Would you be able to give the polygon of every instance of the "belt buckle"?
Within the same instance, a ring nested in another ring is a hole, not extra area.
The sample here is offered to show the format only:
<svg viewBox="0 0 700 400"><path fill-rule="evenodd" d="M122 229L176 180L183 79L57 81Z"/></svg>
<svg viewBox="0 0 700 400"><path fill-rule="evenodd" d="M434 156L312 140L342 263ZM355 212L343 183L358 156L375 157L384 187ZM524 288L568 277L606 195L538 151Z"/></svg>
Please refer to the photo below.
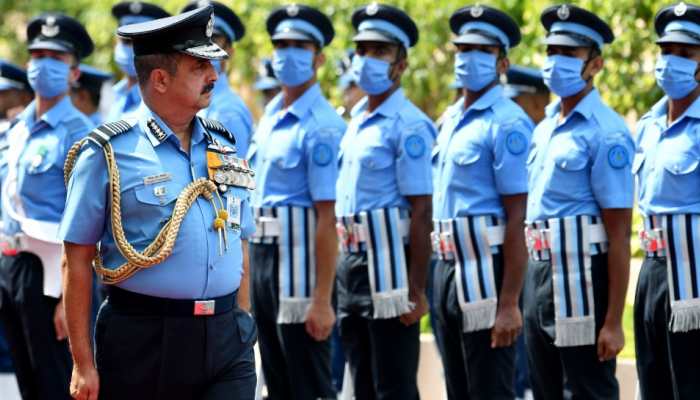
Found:
<svg viewBox="0 0 700 400"><path fill-rule="evenodd" d="M194 302L194 315L199 316L203 316L214 315L215 309L215 300L199 300Z"/></svg>
<svg viewBox="0 0 700 400"><path fill-rule="evenodd" d="M639 235L643 247L645 251L652 252L656 252L665 248L665 244L662 237L661 233L661 229L654 229L650 231L644 230L640 231Z"/></svg>
<svg viewBox="0 0 700 400"><path fill-rule="evenodd" d="M539 229L533 228L526 228L526 238L528 246L531 250L538 251L542 251L546 247L546 243L543 237L543 233Z"/></svg>

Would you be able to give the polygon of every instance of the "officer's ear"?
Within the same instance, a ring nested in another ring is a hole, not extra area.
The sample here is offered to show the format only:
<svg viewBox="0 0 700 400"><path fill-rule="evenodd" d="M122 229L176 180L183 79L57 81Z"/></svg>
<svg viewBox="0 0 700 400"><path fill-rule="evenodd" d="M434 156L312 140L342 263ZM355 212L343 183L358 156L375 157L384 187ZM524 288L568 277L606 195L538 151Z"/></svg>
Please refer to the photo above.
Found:
<svg viewBox="0 0 700 400"><path fill-rule="evenodd" d="M400 78L400 77L408 67L407 50L402 46L398 46L396 60L393 66L393 74L389 77L393 80Z"/></svg>
<svg viewBox="0 0 700 400"><path fill-rule="evenodd" d="M502 53L499 57L496 64L497 70L498 75L506 74L510 66L510 62L509 59L505 53Z"/></svg>
<svg viewBox="0 0 700 400"><path fill-rule="evenodd" d="M81 76L81 72L78 66L79 65L75 65L70 68L69 75L69 83L72 84L76 83L80 77Z"/></svg>
<svg viewBox="0 0 700 400"><path fill-rule="evenodd" d="M149 81L152 88L161 94L166 93L169 87L172 80L172 77L168 71L164 69L160 68L156 68L151 71Z"/></svg>

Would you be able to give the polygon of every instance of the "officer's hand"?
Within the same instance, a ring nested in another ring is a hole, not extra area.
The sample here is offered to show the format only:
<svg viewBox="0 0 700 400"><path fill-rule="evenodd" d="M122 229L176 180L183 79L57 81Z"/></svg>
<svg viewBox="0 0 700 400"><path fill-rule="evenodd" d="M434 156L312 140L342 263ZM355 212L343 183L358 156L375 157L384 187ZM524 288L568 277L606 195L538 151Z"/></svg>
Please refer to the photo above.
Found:
<svg viewBox="0 0 700 400"><path fill-rule="evenodd" d="M307 333L317 341L321 341L327 339L332 332L336 319L335 313L330 303L331 302L319 301L313 301L307 313L305 326Z"/></svg>
<svg viewBox="0 0 700 400"><path fill-rule="evenodd" d="M491 347L494 348L511 346L516 340L521 330L523 323L521 313L517 305L509 306L501 306L499 305L494 326L491 332Z"/></svg>
<svg viewBox="0 0 700 400"><path fill-rule="evenodd" d="M65 340L67 337L67 324L66 320L65 311L62 300L56 305L55 309L53 319L56 335L56 339L59 341Z"/></svg>
<svg viewBox="0 0 700 400"><path fill-rule="evenodd" d="M625 342L623 329L621 324L611 324L605 323L599 333L597 345L597 353L600 362L606 361L615 358L617 354L619 354L623 347Z"/></svg>
<svg viewBox="0 0 700 400"><path fill-rule="evenodd" d="M409 291L409 299L414 305L413 310L408 313L404 314L400 316L400 322L404 324L405 326L409 326L419 322L422 317L428 313L429 308L427 298L424 292L416 293Z"/></svg>
<svg viewBox="0 0 700 400"><path fill-rule="evenodd" d="M97 400L99 392L99 377L96 368L91 364L83 367L73 366L70 388L70 394L74 399L81 400Z"/></svg>

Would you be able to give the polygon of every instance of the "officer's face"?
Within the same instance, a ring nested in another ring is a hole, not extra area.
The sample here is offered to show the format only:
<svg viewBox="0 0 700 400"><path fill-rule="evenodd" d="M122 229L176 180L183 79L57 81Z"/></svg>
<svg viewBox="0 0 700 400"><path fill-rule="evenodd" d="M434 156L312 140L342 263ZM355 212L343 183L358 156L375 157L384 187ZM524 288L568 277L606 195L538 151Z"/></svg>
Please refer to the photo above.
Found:
<svg viewBox="0 0 700 400"><path fill-rule="evenodd" d="M509 64L508 58L499 46L493 46L470 44L456 44L457 50L459 52L479 51L491 54L497 58L497 73L502 74L508 70Z"/></svg>
<svg viewBox="0 0 700 400"><path fill-rule="evenodd" d="M168 95L173 100L173 104L179 104L188 109L197 111L208 106L211 99L211 92L217 77L217 73L209 60L201 58L197 58L183 54L178 57L176 74L168 76L168 79L163 81Z"/></svg>

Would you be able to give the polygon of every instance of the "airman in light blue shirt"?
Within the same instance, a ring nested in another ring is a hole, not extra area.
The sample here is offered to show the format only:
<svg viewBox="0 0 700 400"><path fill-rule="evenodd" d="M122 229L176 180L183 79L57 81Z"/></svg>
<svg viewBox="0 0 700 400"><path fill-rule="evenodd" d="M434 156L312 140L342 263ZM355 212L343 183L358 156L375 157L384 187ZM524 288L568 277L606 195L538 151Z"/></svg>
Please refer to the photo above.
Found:
<svg viewBox="0 0 700 400"><path fill-rule="evenodd" d="M251 138L253 127L253 120L250 111L239 95L232 90L228 82L227 68L230 64L229 60L218 60L212 62L219 74L212 93L212 100L209 106L197 115L218 121L236 136L236 146L239 157L245 158ZM213 29L212 40L233 57L234 52L233 44L241 40L245 34L245 27L239 17L231 8L217 1L208 1L197 0L189 2L181 12L186 12L208 4L214 8L215 14Z"/></svg>

